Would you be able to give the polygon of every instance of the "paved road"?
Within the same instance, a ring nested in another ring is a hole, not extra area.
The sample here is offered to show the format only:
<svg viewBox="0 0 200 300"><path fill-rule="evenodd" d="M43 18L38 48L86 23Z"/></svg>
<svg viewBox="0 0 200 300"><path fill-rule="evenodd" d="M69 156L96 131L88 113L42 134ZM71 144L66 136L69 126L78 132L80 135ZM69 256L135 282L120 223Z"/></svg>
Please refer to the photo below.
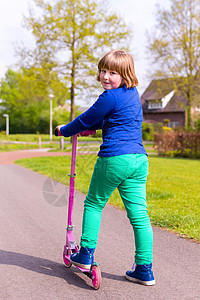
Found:
<svg viewBox="0 0 200 300"><path fill-rule="evenodd" d="M101 289L96 292L93 288L90 280L81 273L74 267L67 269L62 262L62 253L65 240L65 230L67 210L66 201L67 190L65 186L52 181L46 177L11 163L10 165L0 165L0 299L22 300L34 300L95 299L134 299L141 300L146 299L171 300L175 299L186 300L199 299L200 291L200 277L199 273L200 267L199 259L200 255L200 244L182 238L161 229L154 227L154 272L157 283L154 287L147 287L127 281L124 277L124 273L132 265L132 253L134 248L132 231L125 212L108 205L103 212L102 223L95 260L100 263L103 281ZM74 219L75 227L74 234L77 241L79 241L84 195L76 192L74 211Z"/></svg>
<svg viewBox="0 0 200 300"><path fill-rule="evenodd" d="M28 150L24 150L5 152L0 152L0 165L9 164L13 164L15 160L21 159L24 158L38 157L51 156L70 155L70 152L46 152L49 150L45 148L43 149Z"/></svg>

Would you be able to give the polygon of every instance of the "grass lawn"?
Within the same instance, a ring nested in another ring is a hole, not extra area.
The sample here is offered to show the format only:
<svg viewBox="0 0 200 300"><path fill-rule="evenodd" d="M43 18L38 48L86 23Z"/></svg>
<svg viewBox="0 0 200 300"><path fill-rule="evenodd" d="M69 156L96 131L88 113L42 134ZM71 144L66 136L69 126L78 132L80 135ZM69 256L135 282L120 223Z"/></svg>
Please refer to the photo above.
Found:
<svg viewBox="0 0 200 300"><path fill-rule="evenodd" d="M41 143L42 141L41 147L44 148L52 148L51 152L52 151L60 151L60 137L57 137L53 136L52 142L50 142L48 133L47 135L43 134L42 135L36 134L11 134L7 137L4 133L0 133L0 152L4 152L21 150L30 149L38 149L39 147L39 136L41 139ZM79 137L80 144L79 151L84 151L84 144L86 145L89 143L93 144L97 143L97 147L89 150L92 151L98 151L99 148L99 144L101 143L101 138L97 137L93 137L89 136L90 137ZM65 144L65 151L70 151L71 149L70 138L64 138ZM13 143L16 142L18 143ZM35 144L30 144L33 143Z"/></svg>
<svg viewBox="0 0 200 300"><path fill-rule="evenodd" d="M148 209L152 224L169 229L178 233L183 236L195 239L200 241L200 160L178 159L153 157L149 157L150 169L147 186L147 193ZM26 159L17 161L18 164L48 176L65 184L69 184L69 177L66 175L70 173L70 157L61 157L47 157ZM96 155L91 155L79 156L78 154L76 165L76 189L86 194L87 193L93 169L96 159ZM109 199L109 203L123 209L123 205L117 190L116 190Z"/></svg>
<svg viewBox="0 0 200 300"><path fill-rule="evenodd" d="M0 132L0 152L4 152L21 150L30 149L39 149L39 136L42 142L41 147L44 148L53 148L49 151L61 151L59 141L60 143L60 137L52 136L52 142L50 142L50 138L48 134L10 134L7 136L4 132ZM88 144L90 144L89 148L90 151L94 151L99 152L99 146L102 141L102 137L94 137L90 136L86 137L81 137L81 135L78 139L79 143L80 142L78 151L85 151L84 146L88 149ZM152 144L153 143L145 142L145 147L148 153L157 153ZM70 138L64 138L65 144L64 151L71 151ZM14 144L15 141L18 144Z"/></svg>
<svg viewBox="0 0 200 300"><path fill-rule="evenodd" d="M50 137L49 134L9 134L8 137L5 133L1 133L0 131L0 141L13 141L32 142L38 142L40 136L42 142L48 142L50 141ZM93 136L84 137L80 136L79 139L79 140L84 141L101 141L101 138L99 137L91 137ZM61 137L57 137L53 135L52 137L52 141L59 141ZM69 141L70 140L70 136L69 138L64 138L65 141Z"/></svg>
<svg viewBox="0 0 200 300"><path fill-rule="evenodd" d="M39 147L38 145L26 144L8 144L0 143L0 152L8 152L13 151L24 150L39 149ZM41 148L50 148L55 149L59 150L59 145L54 143L50 144L43 144L42 143ZM57 150L53 150L55 151Z"/></svg>

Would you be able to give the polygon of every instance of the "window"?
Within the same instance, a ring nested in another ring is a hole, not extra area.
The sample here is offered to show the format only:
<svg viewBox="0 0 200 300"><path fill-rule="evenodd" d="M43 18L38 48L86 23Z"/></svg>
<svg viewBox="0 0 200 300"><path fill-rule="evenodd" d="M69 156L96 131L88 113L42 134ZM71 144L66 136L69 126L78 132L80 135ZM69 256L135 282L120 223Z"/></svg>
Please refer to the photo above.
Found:
<svg viewBox="0 0 200 300"><path fill-rule="evenodd" d="M171 129L175 128L179 128L180 127L179 122L175 121L173 122L169 122L168 127L173 128Z"/></svg>
<svg viewBox="0 0 200 300"><path fill-rule="evenodd" d="M162 102L160 101L150 101L152 100L148 101L148 109L161 109L162 107Z"/></svg>

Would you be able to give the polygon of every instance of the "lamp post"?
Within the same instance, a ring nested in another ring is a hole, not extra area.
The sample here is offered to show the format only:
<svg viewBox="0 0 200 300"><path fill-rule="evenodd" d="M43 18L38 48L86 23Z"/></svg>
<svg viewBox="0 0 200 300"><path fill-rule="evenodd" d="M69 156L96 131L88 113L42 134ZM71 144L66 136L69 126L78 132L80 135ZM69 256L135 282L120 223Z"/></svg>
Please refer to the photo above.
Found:
<svg viewBox="0 0 200 300"><path fill-rule="evenodd" d="M50 104L50 141L52 141L52 101L54 97L54 95L53 94L49 94Z"/></svg>
<svg viewBox="0 0 200 300"><path fill-rule="evenodd" d="M6 134L8 137L9 133L9 115L7 114L3 114L4 117L6 117Z"/></svg>

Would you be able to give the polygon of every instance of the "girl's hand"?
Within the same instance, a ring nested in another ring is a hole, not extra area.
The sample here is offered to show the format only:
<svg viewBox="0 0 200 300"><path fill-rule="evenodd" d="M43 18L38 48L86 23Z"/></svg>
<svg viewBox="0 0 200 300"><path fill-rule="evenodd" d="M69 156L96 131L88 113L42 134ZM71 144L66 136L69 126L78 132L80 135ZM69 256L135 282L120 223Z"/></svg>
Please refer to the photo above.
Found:
<svg viewBox="0 0 200 300"><path fill-rule="evenodd" d="M59 125L55 128L60 132L60 128L66 125L64 125L63 123L63 125Z"/></svg>
<svg viewBox="0 0 200 300"><path fill-rule="evenodd" d="M60 133L60 128L66 125L58 125L55 129L55 136L62 136L61 131Z"/></svg>

